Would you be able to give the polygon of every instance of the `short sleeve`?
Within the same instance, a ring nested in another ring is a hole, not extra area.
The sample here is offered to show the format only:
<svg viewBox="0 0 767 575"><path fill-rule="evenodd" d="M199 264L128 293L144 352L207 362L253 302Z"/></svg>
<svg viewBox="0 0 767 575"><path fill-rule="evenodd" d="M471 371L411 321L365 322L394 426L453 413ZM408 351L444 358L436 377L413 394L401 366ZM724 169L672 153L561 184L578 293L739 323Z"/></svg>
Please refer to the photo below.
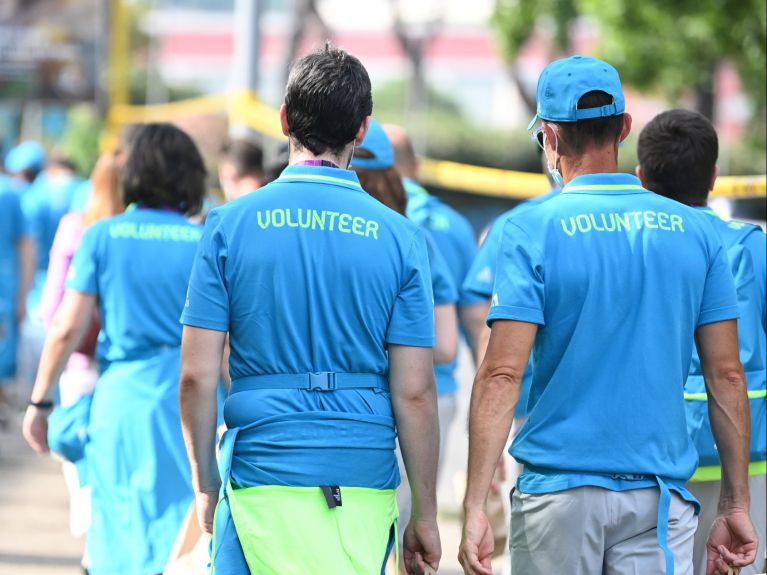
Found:
<svg viewBox="0 0 767 575"><path fill-rule="evenodd" d="M426 233L425 239L426 239L432 282L434 305L444 305L455 304L458 299L458 293L447 263L433 239Z"/></svg>
<svg viewBox="0 0 767 575"><path fill-rule="evenodd" d="M544 305L545 301L544 278L544 263L541 253L530 236L513 221L507 221L504 225L496 267L497 271L491 305L487 321L489 326L494 320L515 320L544 325Z"/></svg>
<svg viewBox="0 0 767 575"><path fill-rule="evenodd" d="M394 304L385 340L390 344L420 347L433 347L435 330L434 325L433 298L426 243L422 232L418 230L414 236L407 255L404 259L400 289Z"/></svg>
<svg viewBox="0 0 767 575"><path fill-rule="evenodd" d="M66 276L65 289L98 296L98 277L100 257L100 237L105 227L99 222L85 231L80 244L75 254Z"/></svg>
<svg viewBox="0 0 767 575"><path fill-rule="evenodd" d="M214 210L208 215L203 234L198 246L190 277L185 305L180 321L186 325L225 332L229 330L229 295L227 289L225 271L228 253L228 248L218 213Z"/></svg>
<svg viewBox="0 0 767 575"><path fill-rule="evenodd" d="M470 267L462 287L463 291L472 293L481 296L484 300L492 297L495 278L496 264L498 256L503 229L503 221L498 221L491 228Z"/></svg>
<svg viewBox="0 0 767 575"><path fill-rule="evenodd" d="M739 313L733 275L730 262L719 238L711 233L710 253L713 253L707 272L700 311L698 317L697 326L715 322L739 318Z"/></svg>

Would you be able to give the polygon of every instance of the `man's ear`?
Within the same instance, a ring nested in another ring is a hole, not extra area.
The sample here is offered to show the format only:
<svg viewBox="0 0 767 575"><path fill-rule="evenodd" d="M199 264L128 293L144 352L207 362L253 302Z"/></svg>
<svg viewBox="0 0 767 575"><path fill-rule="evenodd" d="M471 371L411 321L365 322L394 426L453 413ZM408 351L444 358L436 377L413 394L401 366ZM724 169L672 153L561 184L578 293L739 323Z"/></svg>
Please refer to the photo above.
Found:
<svg viewBox="0 0 767 575"><path fill-rule="evenodd" d="M620 137L620 142L623 142L628 136L631 130L633 120L630 114L624 112L623 119L623 126Z"/></svg>
<svg viewBox="0 0 767 575"><path fill-rule="evenodd" d="M280 113L280 120L282 131L285 136L289 136L289 128L287 120L287 116L286 107L284 103L280 107L279 115Z"/></svg>
<svg viewBox="0 0 767 575"><path fill-rule="evenodd" d="M635 174L640 181L643 187L647 188L646 183L645 175L644 174L641 165L637 164L635 168Z"/></svg>
<svg viewBox="0 0 767 575"><path fill-rule="evenodd" d="M713 171L709 188L709 191L712 191L714 189L715 183L720 173L720 169L718 165L719 164L715 164Z"/></svg>
<svg viewBox="0 0 767 575"><path fill-rule="evenodd" d="M371 116L368 116L363 120L355 137L354 145L357 146L361 145L368 131L371 119Z"/></svg>

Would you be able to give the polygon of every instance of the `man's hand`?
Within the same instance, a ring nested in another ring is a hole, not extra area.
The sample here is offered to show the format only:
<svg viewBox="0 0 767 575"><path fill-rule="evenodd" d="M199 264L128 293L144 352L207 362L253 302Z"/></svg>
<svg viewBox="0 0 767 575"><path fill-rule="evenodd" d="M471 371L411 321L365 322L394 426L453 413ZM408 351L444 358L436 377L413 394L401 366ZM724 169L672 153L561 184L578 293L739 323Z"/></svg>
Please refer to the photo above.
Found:
<svg viewBox="0 0 767 575"><path fill-rule="evenodd" d="M46 454L49 450L47 439L49 410L42 409L32 406L28 406L23 420L22 431L24 437L33 450L39 454Z"/></svg>
<svg viewBox="0 0 767 575"><path fill-rule="evenodd" d="M404 558L405 571L409 575L427 575L437 571L441 557L441 545L439 533L436 521L431 521L412 519L406 528L403 538Z"/></svg>
<svg viewBox="0 0 767 575"><path fill-rule="evenodd" d="M733 511L721 512L716 518L710 531L707 543L707 575L728 575L729 569L734 568L738 569L751 564L755 560L758 544L757 537L747 511L738 509Z"/></svg>
<svg viewBox="0 0 767 575"><path fill-rule="evenodd" d="M214 516L215 510L218 503L219 495L219 490L213 490L209 491L200 491L195 494L196 511L199 524L204 533L213 534Z"/></svg>
<svg viewBox="0 0 767 575"><path fill-rule="evenodd" d="M464 521L463 530L458 559L462 566L466 575L492 575L491 559L494 548L494 534L484 511L479 511L467 511Z"/></svg>

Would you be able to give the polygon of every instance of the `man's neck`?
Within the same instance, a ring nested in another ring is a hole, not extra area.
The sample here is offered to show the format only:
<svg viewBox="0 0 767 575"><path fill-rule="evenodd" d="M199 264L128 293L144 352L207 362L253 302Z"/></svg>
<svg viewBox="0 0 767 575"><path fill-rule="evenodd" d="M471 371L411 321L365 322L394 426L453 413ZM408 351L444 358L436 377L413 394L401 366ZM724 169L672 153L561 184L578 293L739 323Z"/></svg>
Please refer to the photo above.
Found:
<svg viewBox="0 0 767 575"><path fill-rule="evenodd" d="M319 161L323 160L334 164L342 168L346 169L349 165L352 153L352 145L350 144L346 147L337 155L329 151L318 155L314 154L306 148L297 146L291 142L290 144L289 163L291 165L307 161Z"/></svg>
<svg viewBox="0 0 767 575"><path fill-rule="evenodd" d="M561 168L563 178L566 184L577 177L583 175L601 173L615 173L617 170L617 148L612 146L607 147L588 149L583 155L576 159L565 157L561 157Z"/></svg>

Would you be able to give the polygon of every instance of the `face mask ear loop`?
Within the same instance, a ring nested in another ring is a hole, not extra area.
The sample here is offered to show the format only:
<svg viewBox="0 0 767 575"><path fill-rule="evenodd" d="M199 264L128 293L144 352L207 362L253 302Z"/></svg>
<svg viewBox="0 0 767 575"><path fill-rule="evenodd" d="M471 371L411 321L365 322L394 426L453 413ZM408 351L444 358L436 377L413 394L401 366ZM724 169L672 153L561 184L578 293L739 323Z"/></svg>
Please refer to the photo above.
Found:
<svg viewBox="0 0 767 575"><path fill-rule="evenodd" d="M353 141L353 143L350 157L346 168L347 170L351 168L355 150L356 141Z"/></svg>

